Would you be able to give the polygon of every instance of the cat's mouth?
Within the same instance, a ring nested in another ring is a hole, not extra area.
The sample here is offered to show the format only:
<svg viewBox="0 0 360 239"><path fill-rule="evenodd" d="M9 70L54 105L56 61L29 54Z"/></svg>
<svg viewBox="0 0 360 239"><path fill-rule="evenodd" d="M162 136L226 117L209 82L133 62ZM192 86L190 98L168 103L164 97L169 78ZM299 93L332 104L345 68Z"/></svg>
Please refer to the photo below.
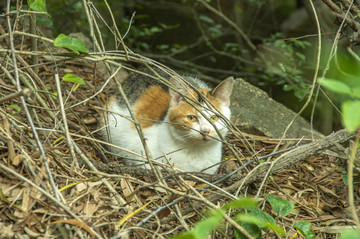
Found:
<svg viewBox="0 0 360 239"><path fill-rule="evenodd" d="M202 141L206 142L211 140L211 137L205 136L203 136L202 139Z"/></svg>

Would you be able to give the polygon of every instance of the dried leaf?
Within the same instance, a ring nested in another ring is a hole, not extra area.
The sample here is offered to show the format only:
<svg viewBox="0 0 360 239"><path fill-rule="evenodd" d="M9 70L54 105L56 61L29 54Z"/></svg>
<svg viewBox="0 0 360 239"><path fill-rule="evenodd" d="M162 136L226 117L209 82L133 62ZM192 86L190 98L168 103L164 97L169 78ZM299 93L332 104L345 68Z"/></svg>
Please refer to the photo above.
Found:
<svg viewBox="0 0 360 239"><path fill-rule="evenodd" d="M6 203L10 205L12 205L12 207L14 207L18 209L23 212L22 208L21 208L14 204L12 204L12 201L11 203L3 193L2 189L0 189L0 199L1 201Z"/></svg>
<svg viewBox="0 0 360 239"><path fill-rule="evenodd" d="M85 230L93 237L94 237L94 234L92 230L86 223L78 221L79 220L72 219L68 219L70 220L60 220L52 222L49 224L64 223L65 223L77 226Z"/></svg>

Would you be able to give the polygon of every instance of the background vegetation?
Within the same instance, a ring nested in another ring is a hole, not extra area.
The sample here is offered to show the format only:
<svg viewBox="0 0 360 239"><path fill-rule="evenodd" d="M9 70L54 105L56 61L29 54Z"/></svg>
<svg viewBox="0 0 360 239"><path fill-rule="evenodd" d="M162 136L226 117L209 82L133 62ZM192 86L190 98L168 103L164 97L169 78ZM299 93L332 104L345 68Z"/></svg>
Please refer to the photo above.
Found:
<svg viewBox="0 0 360 239"><path fill-rule="evenodd" d="M160 0L108 1L108 5L99 0L91 1L97 10L101 27L108 30L103 32L106 49L121 49L120 42L114 45L113 34L113 27L107 24L112 21L107 8L112 9L116 21L126 44L131 50L161 62L183 74L195 74L210 81L217 82L230 75L243 78L247 81L266 90L270 96L286 105L295 111L299 110L304 103L303 99L309 93L311 81L314 73L315 57L317 46L317 28L312 8L307 0L253 0L201 1L179 0L166 1ZM55 36L61 33L81 32L89 34L81 1L73 0L52 0L47 2L49 12L52 17L52 31ZM341 127L337 113L333 113L333 107L328 101L331 96L323 96L323 90L315 103L316 111L309 106L302 116L313 120L315 127L326 134ZM327 6L332 1L313 1L320 20L323 44L330 46L333 42L339 23L332 9ZM354 30L346 26L338 48L350 46L350 38ZM327 57L323 57L320 72L325 70ZM323 51L323 56L327 55L330 51ZM348 1L343 1L338 6L344 5ZM315 116L310 115L315 111Z"/></svg>
<svg viewBox="0 0 360 239"><path fill-rule="evenodd" d="M284 0L270 1L266 0L195 1L180 0L166 1L157 0L147 1L108 1L108 7L102 0L91 1L99 12L99 16L103 17L102 28L108 30L103 32L107 49L121 49L121 44L114 45L112 27L106 24L112 21L107 9L111 8L126 45L133 51L149 57L163 63L179 72L186 74L195 74L210 81L217 82L230 75L243 78L249 82L266 90L270 96L284 103L297 112L301 107L300 101L308 94L314 69L314 64L316 44L316 26L308 1ZM47 1L49 12L52 17L52 31L55 37L60 33L82 32L88 34L85 16L81 2L76 0L60 1ZM330 22L331 28L323 32L326 37L330 39L336 28L335 22ZM322 16L327 17L331 11L320 1L316 1L319 7L324 8ZM304 116L309 117L309 111Z"/></svg>

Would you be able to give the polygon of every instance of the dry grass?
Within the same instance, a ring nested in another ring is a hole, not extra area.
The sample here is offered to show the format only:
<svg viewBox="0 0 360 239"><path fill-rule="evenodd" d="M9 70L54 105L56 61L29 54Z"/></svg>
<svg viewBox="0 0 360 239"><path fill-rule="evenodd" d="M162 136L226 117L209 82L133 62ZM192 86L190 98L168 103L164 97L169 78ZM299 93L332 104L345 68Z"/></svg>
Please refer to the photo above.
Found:
<svg viewBox="0 0 360 239"><path fill-rule="evenodd" d="M229 188L263 162L255 161L243 169L234 177L219 184L217 189L213 186L199 193L194 190L203 186L204 182L195 176L201 177L212 182L226 174L214 176L193 174L160 175L159 181L152 172L126 168L117 163L105 163L114 159L96 133L99 128L99 118L107 96L114 90L107 84L112 73L119 69L127 69L129 64L135 62L165 69L160 64L130 52L118 51L105 54L91 54L79 56L66 52L58 52L49 44L52 40L39 41L39 48L37 52L32 51L26 27L19 25L12 41L15 52L11 48L8 32L4 23L0 27L1 35L0 40L0 100L19 91L15 78L17 72L21 88L30 88L32 93L23 103L19 96L2 101L0 105L0 237L11 237L23 235L52 238L62 236L66 238L94 237L103 238L127 234L132 238L168 238L193 226L197 221L202 219L205 211L222 205L234 197L259 195L260 208L276 217L264 198L265 194L277 195L295 203L296 208L290 215L276 219L290 237L300 237L293 226L295 222L304 220L312 222L312 228L319 238L336 238L336 234L353 223L348 208L346 187L343 182L342 169L346 169L346 161L339 152L335 157L325 154L313 155L268 177L261 186L261 179L246 183L227 194L222 191ZM256 152L257 158L270 154L277 145L278 140L252 135L245 135L235 132L229 134L228 140L233 150L225 149L225 158L233 158L241 152L245 157L252 157ZM55 75L63 76L67 73L72 73L85 79L86 84L75 89L72 82L60 82L60 88L56 86ZM213 234L213 238L230 238L234 237L231 221L225 221ZM222 173L227 173L249 159L240 158L240 162L235 160L224 164ZM155 214L156 210L181 197L186 199ZM39 56L38 73L35 72L31 55ZM61 105L65 107L67 126L62 119ZM285 141L281 145L281 150L290 147L292 141ZM356 185L355 202L359 207L359 191ZM53 95L59 90L63 97L63 102ZM269 232L264 238L276 237ZM29 117L34 123L34 127L30 124Z"/></svg>

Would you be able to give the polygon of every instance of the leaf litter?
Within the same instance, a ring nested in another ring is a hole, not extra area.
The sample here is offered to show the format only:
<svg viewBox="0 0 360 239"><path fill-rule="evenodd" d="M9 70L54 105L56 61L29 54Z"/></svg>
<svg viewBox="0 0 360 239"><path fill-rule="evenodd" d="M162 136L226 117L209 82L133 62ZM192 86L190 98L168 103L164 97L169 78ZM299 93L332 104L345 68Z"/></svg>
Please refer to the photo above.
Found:
<svg viewBox="0 0 360 239"><path fill-rule="evenodd" d="M32 81L30 85L34 88L33 94L26 101L31 110L51 171L61 195L62 200L82 221L73 218L45 195L25 181L6 170L0 168L0 225L1 237L10 237L22 235L54 238L65 232L70 234L71 229L79 230L86 237L98 236L107 238L125 233L134 238L160 237L167 238L193 227L195 223L204 218L203 213L210 208L203 201L198 207L196 199L190 197L192 188L203 187L204 182L193 179L183 181L174 175L164 177L161 185L151 173L139 174L136 169L126 171L116 171L116 160L98 140L102 140L97 132L99 119L107 96L112 94L113 89L109 87L95 97L91 97L100 90L108 74L92 61L74 58L71 56L58 59L60 77L72 72L85 80L86 85L80 85L75 93L72 84L63 81L61 85L65 103L68 124L73 141L85 156L97 165L100 173L96 173L82 162L79 168L74 167L72 157L65 137L60 127L59 105L55 96L56 90L54 75L56 71L54 62L48 57L40 57L38 80ZM316 233L318 238L336 238L338 233L353 223L348 207L347 188L344 182L346 159L323 153L309 157L303 161L270 175L261 189L259 200L261 209L273 216L278 224L282 225L288 236L293 238L299 235L293 224L302 221L311 222L311 228ZM15 110L11 105L22 107L18 97L0 104L0 148L1 164L28 179L38 186L47 189L50 194L54 195L47 179L45 167L23 110ZM278 141L264 136L243 134L259 157L272 153ZM295 207L288 216L277 215L266 200L266 195L277 196L294 203ZM0 96L5 96L15 91L15 86L4 70L13 71L11 67L7 66L0 71ZM229 143L244 156L241 161L246 161L254 155L247 150L247 145L231 132L227 138ZM238 194L232 193L236 196L255 196L261 182L254 182L240 189ZM225 147L225 158L232 159L225 163L221 172L229 172L238 162L234 154ZM187 199L158 213L139 227L139 223L160 207L183 197ZM235 232L219 225L218 231L212 234L213 238L233 238ZM213 188L208 188L199 194L204 198L210 200L212 195L222 193ZM27 50L28 45L21 41L21 36L15 34L15 49ZM242 178L260 162L255 161L237 174ZM105 184L105 179L125 201L122 205ZM359 184L354 184L356 208L359 209ZM230 200L228 196L224 196L214 204L221 206ZM16 54L30 64L31 60L26 52ZM1 48L8 49L5 40L0 40ZM282 143L281 150L290 147L292 143ZM267 233L262 238L272 238L275 234ZM23 73L27 67L18 61L18 68L24 67ZM10 54L1 52L3 61ZM221 188L228 186L225 182L216 185ZM195 208L190 212L184 214L186 208ZM49 112L53 112L58 118L54 119ZM175 219L168 220L170 215L176 215ZM85 102L77 106L72 106L85 100ZM106 159L112 162L106 165Z"/></svg>

